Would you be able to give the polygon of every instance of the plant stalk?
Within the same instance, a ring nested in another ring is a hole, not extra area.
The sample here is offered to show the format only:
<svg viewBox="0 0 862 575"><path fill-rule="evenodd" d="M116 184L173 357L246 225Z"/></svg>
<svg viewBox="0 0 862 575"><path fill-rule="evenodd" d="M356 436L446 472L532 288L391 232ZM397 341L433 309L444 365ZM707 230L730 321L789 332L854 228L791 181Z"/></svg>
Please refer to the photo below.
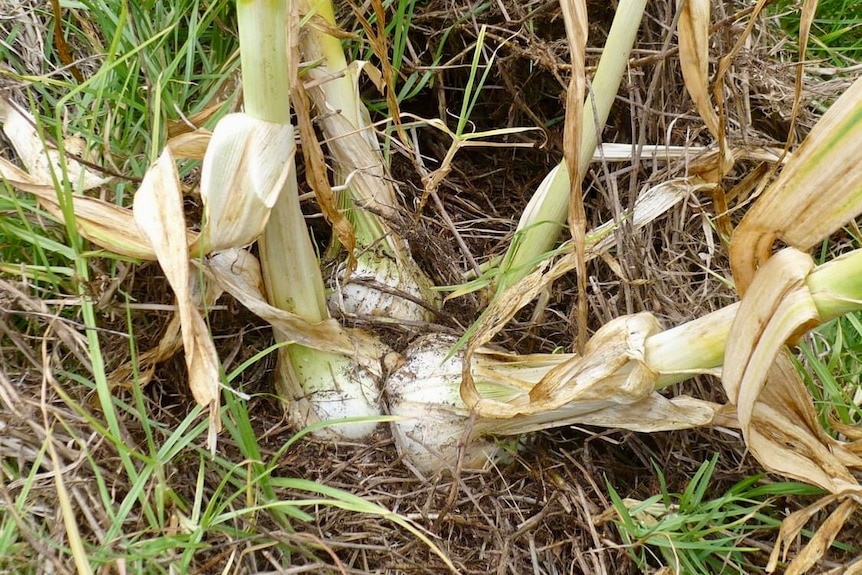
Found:
<svg viewBox="0 0 862 575"><path fill-rule="evenodd" d="M583 124L579 163L580 173L586 174L596 149L599 136L606 123L620 85L645 10L646 0L622 0L617 9L583 111ZM541 256L551 250L564 226L568 212L570 181L565 162L561 162L546 178L539 189L547 189L547 193L536 194L528 205L518 225L518 232L504 259L503 277L497 291L517 282L531 272Z"/></svg>

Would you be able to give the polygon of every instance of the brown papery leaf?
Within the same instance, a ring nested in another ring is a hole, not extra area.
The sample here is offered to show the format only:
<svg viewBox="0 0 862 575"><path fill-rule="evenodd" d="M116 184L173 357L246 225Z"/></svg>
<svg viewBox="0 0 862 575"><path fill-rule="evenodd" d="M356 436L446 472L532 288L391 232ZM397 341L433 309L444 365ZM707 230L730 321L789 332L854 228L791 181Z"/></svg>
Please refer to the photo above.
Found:
<svg viewBox="0 0 862 575"><path fill-rule="evenodd" d="M810 256L789 247L770 259L758 270L740 306L727 340L723 384L731 402L736 405L739 423L750 451L767 469L820 487L843 499L843 503L823 525L787 571L801 574L821 557L849 515L862 499L862 489L849 469L862 469L862 460L842 443L829 437L821 428L810 396L784 347L785 342L819 323L819 314L805 281L814 266ZM790 517L779 538L786 546L799 530L802 514ZM778 557L774 554L770 565L773 570Z"/></svg>
<svg viewBox="0 0 862 575"><path fill-rule="evenodd" d="M723 376L724 386L730 400L737 406L740 422L745 432L755 404L766 381L766 376L779 352L788 340L818 324L819 318L817 308L805 283L805 279L814 267L814 263L810 256L789 247L776 255L760 270L750 291L743 299L740 309L733 322L726 346Z"/></svg>
<svg viewBox="0 0 862 575"><path fill-rule="evenodd" d="M156 163L147 172L134 200L134 216L138 226L151 241L159 262L173 290L177 301L190 388L197 403L209 411L209 430L208 442L210 449L214 451L216 433L221 428L220 409L220 374L218 357L204 320L196 306L193 269L190 263L180 183L174 159L169 149L164 149Z"/></svg>
<svg viewBox="0 0 862 575"><path fill-rule="evenodd" d="M582 187L583 176L580 172L580 161L582 141L582 133L584 129L593 130L593 126L583 126L583 111L586 88L585 62L588 33L588 20L585 0L561 0L572 64L572 72L566 96L566 109L564 139L564 155L566 167L569 173L570 184L568 210L568 218L576 259L577 283L578 288L577 303L577 352L583 353L588 337L588 313L586 291L586 215L583 202Z"/></svg>
<svg viewBox="0 0 862 575"><path fill-rule="evenodd" d="M166 143L166 147L170 149L175 158L179 158L202 160L205 156L206 151L212 137L212 132L204 129L198 129L191 132L184 132L176 136L171 137Z"/></svg>
<svg viewBox="0 0 862 575"><path fill-rule="evenodd" d="M314 130L309 111L310 104L308 96L301 82L297 82L292 92L292 100L294 109L297 115L297 122L302 143L302 152L306 167L306 179L313 190L319 206L324 216L331 225L336 236L346 250L348 257L346 276L349 277L356 265L355 254L356 239L352 225L339 209L337 203L336 198L326 173L326 166L323 152Z"/></svg>
<svg viewBox="0 0 862 575"><path fill-rule="evenodd" d="M699 114L714 138L719 139L719 121L710 97L708 68L709 58L709 31L711 0L677 0L677 7L680 12L678 24L679 46L679 55L683 79L687 90L697 108Z"/></svg>
<svg viewBox="0 0 862 575"><path fill-rule="evenodd" d="M784 572L785 575L799 575L804 573L818 562L832 543L849 517L860 508L859 502L852 499L844 499L814 534L810 540L796 556ZM779 555L782 551L785 558L790 547L795 544L798 536L802 529L814 515L821 512L825 506L838 500L841 496L828 496L803 509L795 512L786 518L782 523L777 541L766 568L766 572L771 573L776 569ZM850 571L842 572L848 575Z"/></svg>
<svg viewBox="0 0 862 575"><path fill-rule="evenodd" d="M862 212L862 164L859 160L859 151L862 147L862 79L859 79L837 100L816 125L781 171L779 175L748 212L734 231L730 247L731 264L737 289L742 296L752 280L755 270L770 257L774 241L778 239L801 250L808 250Z"/></svg>
<svg viewBox="0 0 862 575"><path fill-rule="evenodd" d="M643 313L616 318L607 323L595 333L588 343L583 356L575 356L551 370L530 391L525 401L504 402L480 397L474 404L467 403L482 417L495 418L505 418L542 413L571 405L582 414L592 412L618 404L625 404L630 406L650 396L653 392L658 375L646 365L643 354L646 337L661 330L659 324L650 313Z"/></svg>
<svg viewBox="0 0 862 575"><path fill-rule="evenodd" d="M656 392L634 403L618 403L604 400L601 407L591 406L585 402L578 402L562 406L556 409L505 419L496 419L488 421L480 419L476 426L481 430L487 427L489 433L497 435L519 434L568 425L588 425L647 433L703 427L715 424L721 405L685 396L679 396L667 398Z"/></svg>
<svg viewBox="0 0 862 575"><path fill-rule="evenodd" d="M596 332L587 345L582 356L564 363L551 370L530 392L530 403L539 411L582 400L607 399L620 403L633 403L651 394L658 374L651 371L645 363L643 352L647 337L662 330L653 314L642 313L622 317L609 321ZM630 362L631 367L625 379L618 385L609 385L606 381Z"/></svg>

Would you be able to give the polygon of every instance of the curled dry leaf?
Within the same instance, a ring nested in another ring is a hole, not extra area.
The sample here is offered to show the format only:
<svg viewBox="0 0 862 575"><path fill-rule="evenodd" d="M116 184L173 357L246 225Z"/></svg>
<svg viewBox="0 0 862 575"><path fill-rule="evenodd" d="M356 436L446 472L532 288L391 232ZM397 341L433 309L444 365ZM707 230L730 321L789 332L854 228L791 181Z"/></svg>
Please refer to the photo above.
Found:
<svg viewBox="0 0 862 575"><path fill-rule="evenodd" d="M801 250L809 249L862 212L862 164L859 160L859 151L862 146L862 79L859 79L834 103L812 130L773 182L744 217L734 232L730 248L731 265L739 293L743 295L751 282L756 269L770 257L774 241L778 239Z"/></svg>
<svg viewBox="0 0 862 575"><path fill-rule="evenodd" d="M655 392L658 373L649 368L644 359L645 339L661 330L659 324L651 314L641 313L614 319L601 327L588 342L583 356L573 355L550 370L533 387L525 382L517 386L529 391L506 401L483 397L477 392L478 400L471 405L479 419L476 430L504 434L519 433L574 423L630 429L636 431L651 432L708 425L714 420L718 405L686 397L667 399ZM500 376L487 379L514 383L513 378ZM483 374L486 378L495 371L493 367L485 365ZM469 380L472 384L472 370L464 363L464 373L470 372Z"/></svg>
<svg viewBox="0 0 862 575"><path fill-rule="evenodd" d="M737 406L740 422L745 433L755 404L766 381L766 376L776 357L786 342L820 323L818 310L805 283L806 278L814 267L814 263L810 256L789 247L773 257L761 270L757 277L756 291L746 295L732 325L725 352L725 365L723 374L724 386L730 400Z"/></svg>
<svg viewBox="0 0 862 575"><path fill-rule="evenodd" d="M31 116L4 98L0 98L0 118L3 122L3 128L21 161L27 167L25 171L4 158L0 158L0 177L17 189L33 194L43 208L60 221L65 219L58 195L55 178L66 178L75 193L104 185L109 180L95 175L86 165L71 157L65 157L65 176L62 173L58 150L42 140L35 128L35 122ZM130 210L96 199L73 193L72 200L77 229L85 238L110 251L134 259L156 259L149 241L136 227ZM76 143L69 141L69 148L82 147Z"/></svg>
<svg viewBox="0 0 862 575"><path fill-rule="evenodd" d="M530 392L530 405L542 411L581 400L592 401L610 400L616 403L633 403L651 394L658 374L649 369L644 360L644 347L647 337L662 330L655 317L648 313L641 313L614 319L602 326L589 341L582 356L561 364L547 374ZM613 388L604 382L624 367L628 367L625 379Z"/></svg>
<svg viewBox="0 0 862 575"><path fill-rule="evenodd" d="M726 346L723 384L730 400L736 407L738 421L750 451L767 469L821 487L844 501L791 564L788 572L801 573L819 559L848 516L848 508L856 508L862 501L862 489L851 472L853 468L862 470L862 460L842 443L828 436L821 427L809 394L783 345L820 322L819 312L805 281L814 266L810 256L789 247L769 259L756 273L732 325ZM801 528L786 527L778 542L788 544ZM795 515L787 520L795 524L803 515Z"/></svg>
<svg viewBox="0 0 862 575"><path fill-rule="evenodd" d="M719 129L719 121L709 94L709 31L711 4L710 0L677 0L677 7L680 12L678 27L680 64L686 89L694 102L700 115L713 137L718 139Z"/></svg>
<svg viewBox="0 0 862 575"><path fill-rule="evenodd" d="M658 373L649 368L644 359L645 339L661 330L659 324L650 313L641 313L614 319L602 326L587 343L583 356L573 356L547 372L529 392L527 402L482 399L474 406L478 416L490 418L518 418L510 423L500 423L497 433L523 432L566 423L577 423L650 432L706 425L710 423L718 406L686 397L667 399L655 392Z"/></svg>
<svg viewBox="0 0 862 575"><path fill-rule="evenodd" d="M853 513L858 510L859 502L851 499L844 499L829 516L784 571L784 575L800 575L815 565L835 539L843 526ZM822 512L824 508L843 496L825 496L815 503L788 516L782 523L777 541L766 568L766 572L771 573L775 571L780 555L786 560L787 553L791 545L795 544L796 539L804 527L815 514ZM844 574L848 575L852 572L847 570Z"/></svg>
<svg viewBox="0 0 862 575"><path fill-rule="evenodd" d="M214 255L206 261L205 270L210 278L257 316L269 323L283 334L285 340L307 347L336 354L359 355L378 358L382 356L381 349L374 338L355 330L348 331L333 319L316 322L311 322L297 315L270 305L265 298L260 266L256 257L245 250L233 248Z"/></svg>
<svg viewBox="0 0 862 575"><path fill-rule="evenodd" d="M263 231L273 207L293 165L290 160L295 152L294 129L291 125L266 122L242 113L228 114L220 120L213 133L203 161L201 176L201 195L205 205L205 220L202 233L191 249L193 253L208 253L248 245L257 239Z"/></svg>
<svg viewBox="0 0 862 575"><path fill-rule="evenodd" d="M293 87L292 96L292 103L297 116L297 122L302 143L302 152L306 168L306 180L313 190L319 206L326 220L331 224L333 232L348 254L347 277L355 267L355 255L356 239L352 225L339 208L337 200L327 175L326 163L323 151L313 126L310 111L310 103L308 95L301 83L297 82ZM337 111L332 114L338 115Z"/></svg>
<svg viewBox="0 0 862 575"><path fill-rule="evenodd" d="M214 450L216 433L221 428L220 407L220 374L218 357L204 320L195 304L196 300L193 268L190 262L180 184L174 159L170 150L165 148L157 161L147 172L134 200L134 217L138 226L149 239L176 297L191 391L197 403L209 410L210 428L208 442L210 449Z"/></svg>
<svg viewBox="0 0 862 575"><path fill-rule="evenodd" d="M204 159L208 147L212 137L212 132L204 129L198 129L191 132L184 132L178 135L172 137L166 142L166 146L170 149L175 158L182 158L200 160Z"/></svg>
<svg viewBox="0 0 862 575"><path fill-rule="evenodd" d="M588 314L586 290L586 215L583 201L581 164L582 133L585 129L592 130L593 126L583 126L584 99L586 92L586 46L588 34L588 20L585 0L562 0L561 5L566 27L572 66L572 72L566 96L566 110L564 138L564 151L565 163L569 176L568 220L573 244L573 251L577 273L577 351L583 351L588 337Z"/></svg>
<svg viewBox="0 0 862 575"><path fill-rule="evenodd" d="M576 268L577 254L571 252L554 262L549 258L532 273L520 281L502 291L489 305L472 329L465 351L467 359L461 392L466 404L473 407L481 398L475 388L472 375L466 368L475 351L487 343L511 320L515 313L537 297L539 293L558 278ZM686 180L674 180L646 190L638 197L633 212L626 212L625 217L630 218L632 229L637 230L650 223L687 197L695 188ZM615 239L613 222L609 222L587 233L586 261L593 259L599 250L606 250L613 247Z"/></svg>
<svg viewBox="0 0 862 575"><path fill-rule="evenodd" d="M519 434L568 425L585 425L647 433L695 428L713 425L734 426L732 421L721 416L722 405L685 396L666 397L655 392L633 403L621 403L606 401L590 403L578 401L545 411L506 419L478 420L477 431L484 431L498 435L508 435ZM624 380L623 374L617 374L605 381L612 384L614 380Z"/></svg>

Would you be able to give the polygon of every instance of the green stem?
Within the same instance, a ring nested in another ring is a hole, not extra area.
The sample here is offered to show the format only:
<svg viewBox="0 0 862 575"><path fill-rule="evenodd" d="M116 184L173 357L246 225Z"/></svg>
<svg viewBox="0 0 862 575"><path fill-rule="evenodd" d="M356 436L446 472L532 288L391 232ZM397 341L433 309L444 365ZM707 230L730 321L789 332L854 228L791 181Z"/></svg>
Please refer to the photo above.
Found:
<svg viewBox="0 0 862 575"><path fill-rule="evenodd" d="M329 317L325 299L325 290L315 250L310 240L299 203L295 169L292 169L274 207L260 243L262 268L268 296L272 305L299 315L308 320L317 322ZM237 5L240 37L244 103L246 113L258 119L279 124L290 124L290 87L288 48L288 2L284 0L238 0ZM293 163L293 158L285 158L287 162Z"/></svg>
<svg viewBox="0 0 862 575"><path fill-rule="evenodd" d="M646 343L645 358L648 365L661 374L657 388L662 389L692 376L685 371L705 370L719 368L723 364L725 347L732 323L740 304L736 303L672 329L666 330L649 338ZM806 282L822 321L826 322L862 308L862 250L857 250L817 267L808 277Z"/></svg>
<svg viewBox="0 0 862 575"><path fill-rule="evenodd" d="M592 89L584 106L580 164L580 173L586 173L598 143L598 137L606 122L620 85L644 12L646 0L622 0L617 8L597 70L592 82ZM521 279L533 270L541 255L551 250L566 222L569 199L570 182L566 163L562 162L547 178L543 185L551 188L549 192L533 199L525 212L531 215L522 219L518 227L519 231L504 260L505 280L500 282L499 288L503 289Z"/></svg>
<svg viewBox="0 0 862 575"><path fill-rule="evenodd" d="M256 118L274 123L291 124L289 100L290 88L287 27L288 21L288 0L237 0L237 10L240 40L244 106L246 113Z"/></svg>

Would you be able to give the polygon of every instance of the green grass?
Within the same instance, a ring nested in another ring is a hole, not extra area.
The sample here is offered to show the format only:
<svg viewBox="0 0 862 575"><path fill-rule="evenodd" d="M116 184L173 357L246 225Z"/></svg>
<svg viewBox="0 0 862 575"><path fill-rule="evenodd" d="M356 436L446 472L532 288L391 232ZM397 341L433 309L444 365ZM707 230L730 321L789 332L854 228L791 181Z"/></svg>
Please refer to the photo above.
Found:
<svg viewBox="0 0 862 575"><path fill-rule="evenodd" d="M851 313L817 327L799 343L798 370L813 398L820 422L824 429L836 435L842 432L835 429L835 424L856 427L862 426L862 313ZM836 257L843 251L858 246L862 240L858 228L854 225L845 229L846 245L837 245L824 241L816 260L823 262Z"/></svg>
<svg viewBox="0 0 862 575"><path fill-rule="evenodd" d="M433 48L434 52L430 63L412 61L411 54L421 53L433 47L427 46L411 45L410 32L416 12L422 9L422 3L415 0L397 0L391 3L391 11L385 23L384 34L389 53L385 55L375 52L375 43L369 39L368 30L363 26L357 26L356 33L359 41L347 43L348 56L350 60L370 61L374 66L381 66L381 58L386 55L393 71L392 85L398 104L415 98L434 85L435 73L432 69L443 63L444 51L448 44L449 37L458 26L464 24L488 11L492 5L487 2L481 2L472 6L470 10L460 14L452 24L440 32L439 40ZM382 98L369 103L369 109L391 117L392 112ZM369 14L366 19L371 31L371 39L376 41L378 32L378 20L376 14Z"/></svg>
<svg viewBox="0 0 862 575"><path fill-rule="evenodd" d="M659 564L686 575L739 574L758 572L763 569L751 563L747 556L761 550L749 542L757 539L758 533L777 529L781 521L775 512L773 503L776 498L817 495L821 493L818 489L804 484L792 482L763 483L761 475L750 477L736 483L718 497L707 497L707 493L713 492L712 479L718 459L717 455L701 465L682 493L672 493L668 490L664 474L657 465L655 470L661 486L659 493L643 501L623 500L609 483L608 487L617 515L615 522L621 537L639 568L645 570L647 566Z"/></svg>
<svg viewBox="0 0 862 575"><path fill-rule="evenodd" d="M89 149L100 152L103 165L125 176L142 175L152 157L163 146L167 121L180 121L236 92L231 86L238 63L233 2L226 0L204 1L192 0L121 3L99 0L84 0L75 6L78 18L65 14L63 26L67 43L74 52L87 81L79 85L69 73L48 75L42 71L29 69L20 59L10 55L11 71L3 74L9 78L28 81L31 100L38 103L38 115L50 135L59 137L61 129L73 128L73 133L85 139ZM59 66L59 61L52 35L45 34L45 59ZM11 32L11 39L16 38L21 24ZM52 22L50 13L36 15Z"/></svg>
<svg viewBox="0 0 862 575"><path fill-rule="evenodd" d="M76 232L73 217L58 223L28 195L17 193L5 183L0 184L0 279L26 283L25 295L34 301L72 302L45 308L82 329L70 344L88 361L79 361L56 341L56 333L67 333L39 316L13 312L5 325L20 334L21 354L29 337L35 338L31 359L54 376L45 383L46 409L23 412L26 404L14 399L0 404L3 426L33 427L24 444L0 443L0 572L37 573L46 560L60 568L76 565L82 574L123 565L128 573L191 573L224 552L220 565L238 561L236 549L264 545L275 565L288 568L297 554L315 560L320 548L266 535L273 530L290 534L321 506L334 506L390 521L430 544L426 536L397 514L348 492L304 479L283 476L282 461L308 429L298 434L274 453L264 454L248 410L249 396L233 391L224 393L223 433L215 456L204 448L208 424L200 407L173 423L160 416L139 378L140 327L132 313L133 296L120 290L117 297L125 305L125 321L98 307L86 290L101 272L117 275L117 261L100 253L97 258ZM210 127L236 103L239 56L233 0L120 2L84 0L75 4L76 16L64 11L64 32L86 80L79 85L69 74L31 68L12 48L27 26L12 19L0 55L10 68L0 74L18 84L45 141L61 141L70 133L82 138L91 160L117 178L104 192L111 201L128 206L138 181L166 142L169 126L210 107L218 107L203 125ZM115 390L108 377L116 355L132 361L132 380L125 390ZM46 340L47 350L62 348L62 360L48 366L40 363L38 338ZM108 346L102 331L106 322L119 327L126 350ZM275 349L270 347L224 377L225 388L237 383L243 371ZM49 33L45 35L45 60L55 66L61 66ZM19 388L39 399L39 378ZM54 479L44 472L58 466L72 469ZM35 12L35 22L51 21L50 12ZM181 166L181 175L190 173L197 164L191 161ZM71 189L59 184L58 194L68 201Z"/></svg>
<svg viewBox="0 0 862 575"><path fill-rule="evenodd" d="M842 68L855 65L862 61L862 4L856 0L821 0L818 4L812 28L808 60L822 60L822 65ZM798 41L800 18L800 0L781 0L773 6L773 13L778 14L781 27L792 38Z"/></svg>
<svg viewBox="0 0 862 575"><path fill-rule="evenodd" d="M834 428L833 422L849 426L858 427L862 424L862 318L857 314L849 314L816 329L811 336L800 347L805 361L800 367L800 371L809 389L813 393L821 424L827 431Z"/></svg>

